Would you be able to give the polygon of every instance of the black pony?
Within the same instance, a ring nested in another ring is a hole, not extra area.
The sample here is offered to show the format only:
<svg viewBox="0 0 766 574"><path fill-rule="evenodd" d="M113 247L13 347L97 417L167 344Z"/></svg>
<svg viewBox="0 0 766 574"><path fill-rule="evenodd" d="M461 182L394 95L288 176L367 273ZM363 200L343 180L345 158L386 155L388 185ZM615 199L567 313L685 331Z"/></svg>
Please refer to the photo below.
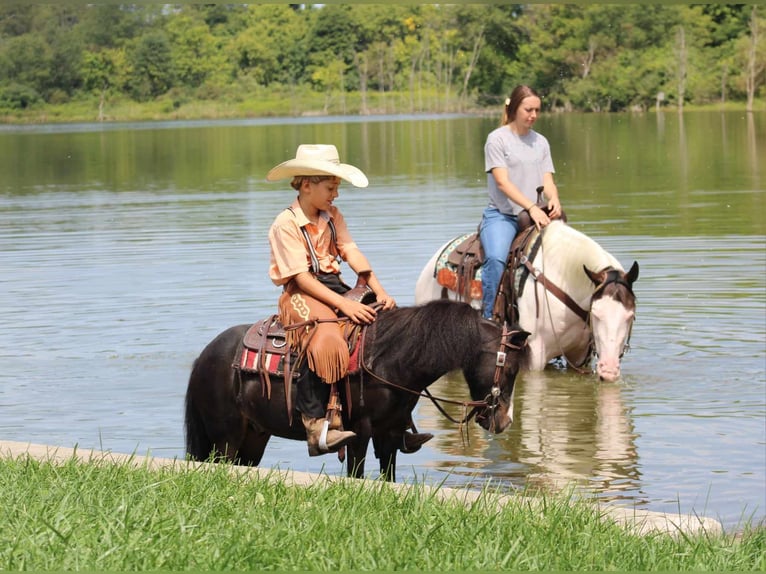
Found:
<svg viewBox="0 0 766 574"><path fill-rule="evenodd" d="M343 425L358 435L348 446L348 476L363 477L365 458L370 437L383 475L389 480L395 480L396 455L412 412L421 394L428 386L447 373L460 369L468 385L477 422L486 429L499 434L512 423L512 391L528 333L482 319L469 304L442 300L437 300L421 306L397 308L380 312L375 322L367 329L361 371L350 375L350 403L343 406ZM258 465L271 435L297 440L306 440L299 413L294 413L291 424L287 415L284 385L272 375L271 398L266 397L260 376L237 371L233 366L248 325L240 325L228 329L215 338L195 360L187 389L185 422L187 453L194 459L224 458L244 465Z"/></svg>

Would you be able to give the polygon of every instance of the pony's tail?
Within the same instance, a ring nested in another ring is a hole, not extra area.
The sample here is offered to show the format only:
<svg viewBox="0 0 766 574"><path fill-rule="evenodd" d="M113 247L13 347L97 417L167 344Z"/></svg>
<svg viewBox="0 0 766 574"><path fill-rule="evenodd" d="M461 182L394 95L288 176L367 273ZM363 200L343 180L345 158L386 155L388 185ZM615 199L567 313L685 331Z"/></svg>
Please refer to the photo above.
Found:
<svg viewBox="0 0 766 574"><path fill-rule="evenodd" d="M191 388L197 366L198 358L194 363L191 373L185 401L185 436L186 452L193 460L204 461L208 459L213 448L213 445L206 432L203 420L193 401L192 396Z"/></svg>

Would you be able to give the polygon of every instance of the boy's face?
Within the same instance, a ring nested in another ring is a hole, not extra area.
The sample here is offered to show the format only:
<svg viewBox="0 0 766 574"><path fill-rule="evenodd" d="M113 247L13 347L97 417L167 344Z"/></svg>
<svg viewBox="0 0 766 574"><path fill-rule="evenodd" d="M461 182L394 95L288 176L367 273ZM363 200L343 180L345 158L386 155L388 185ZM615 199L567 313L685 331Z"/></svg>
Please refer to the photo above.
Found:
<svg viewBox="0 0 766 574"><path fill-rule="evenodd" d="M311 205L318 210L323 211L327 211L330 207L334 199L339 195L338 191L340 183L340 178L334 177L330 177L315 184L305 179L304 188Z"/></svg>

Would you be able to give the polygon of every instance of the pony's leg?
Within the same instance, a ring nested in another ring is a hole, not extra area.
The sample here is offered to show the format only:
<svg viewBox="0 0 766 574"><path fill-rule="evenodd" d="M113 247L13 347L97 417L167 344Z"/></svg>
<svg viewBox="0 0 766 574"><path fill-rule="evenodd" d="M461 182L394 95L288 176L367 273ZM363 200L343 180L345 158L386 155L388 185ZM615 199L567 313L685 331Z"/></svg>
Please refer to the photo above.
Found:
<svg viewBox="0 0 766 574"><path fill-rule="evenodd" d="M379 459L381 476L387 481L396 482L396 458L398 450L398 446L402 444L402 437L400 434L396 437L388 436L373 436L373 444L376 457Z"/></svg>
<svg viewBox="0 0 766 574"><path fill-rule="evenodd" d="M257 466L261 460L268 442L272 435L266 432L258 430L249 426L243 439L236 457L240 464L250 466Z"/></svg>
<svg viewBox="0 0 766 574"><path fill-rule="evenodd" d="M223 459L233 462L237 462L239 452L246 433L247 426L247 422L242 416L237 417L228 417L220 419L215 419L208 417L205 427L212 446L210 455L216 459Z"/></svg>
<svg viewBox="0 0 766 574"><path fill-rule="evenodd" d="M347 445L347 476L353 478L363 478L365 469L365 460L371 434L371 424L368 417L362 417L354 422L351 429L355 432L356 438Z"/></svg>
<svg viewBox="0 0 766 574"><path fill-rule="evenodd" d="M349 443L347 446L347 476L351 478L363 478L365 469L365 457L369 442L369 438L365 438L361 439L357 438Z"/></svg>

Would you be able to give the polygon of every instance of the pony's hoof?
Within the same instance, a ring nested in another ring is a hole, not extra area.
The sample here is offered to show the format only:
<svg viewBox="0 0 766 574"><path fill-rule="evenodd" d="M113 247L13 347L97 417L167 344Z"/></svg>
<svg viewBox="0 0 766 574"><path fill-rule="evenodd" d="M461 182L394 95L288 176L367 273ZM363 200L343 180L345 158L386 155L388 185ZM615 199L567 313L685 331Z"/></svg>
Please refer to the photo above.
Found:
<svg viewBox="0 0 766 574"><path fill-rule="evenodd" d="M402 445L400 449L402 453L408 454L416 452L427 442L432 439L434 435L430 433L412 433L408 431L404 433L403 438Z"/></svg>

